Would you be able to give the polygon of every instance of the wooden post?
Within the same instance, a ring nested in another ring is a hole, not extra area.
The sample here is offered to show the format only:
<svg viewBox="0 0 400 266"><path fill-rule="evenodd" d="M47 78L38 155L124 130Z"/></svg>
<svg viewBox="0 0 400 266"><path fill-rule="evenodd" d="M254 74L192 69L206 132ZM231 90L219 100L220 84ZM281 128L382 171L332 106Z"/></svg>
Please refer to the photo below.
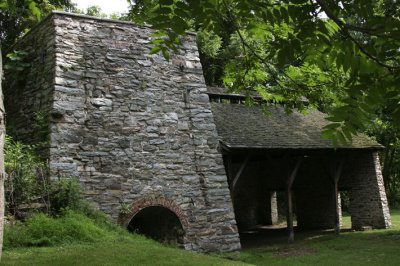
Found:
<svg viewBox="0 0 400 266"><path fill-rule="evenodd" d="M334 198L335 208L335 234L338 235L340 234L340 227L339 210L339 206L338 197L339 193L338 188L338 182L342 172L344 161L345 160L341 160L339 163L339 164L336 169L332 169L331 174L332 178L333 176L334 188L334 194L335 200Z"/></svg>
<svg viewBox="0 0 400 266"><path fill-rule="evenodd" d="M292 171L288 177L288 178L286 186L287 214L287 220L288 238L288 242L291 243L294 241L293 217L292 193L292 187L294 180L296 176L302 159L300 159L302 158L298 159L295 166Z"/></svg>
<svg viewBox="0 0 400 266"><path fill-rule="evenodd" d="M338 235L340 234L340 226L339 211L338 204L339 206L338 197L338 184L335 179L335 185L334 183L335 189L334 193L335 199L335 234Z"/></svg>
<svg viewBox="0 0 400 266"><path fill-rule="evenodd" d="M287 186L286 189L287 210L287 220L288 238L288 242L291 243L294 241L294 236L293 221L293 217L292 198L292 194L291 187Z"/></svg>

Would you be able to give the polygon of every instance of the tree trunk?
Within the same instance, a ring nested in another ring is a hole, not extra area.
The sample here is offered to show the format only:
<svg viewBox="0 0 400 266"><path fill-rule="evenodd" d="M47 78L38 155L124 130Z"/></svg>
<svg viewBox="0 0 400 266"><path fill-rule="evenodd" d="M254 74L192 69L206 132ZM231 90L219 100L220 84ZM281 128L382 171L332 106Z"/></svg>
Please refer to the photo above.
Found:
<svg viewBox="0 0 400 266"><path fill-rule="evenodd" d="M3 243L4 216L4 206L5 202L4 195L4 176L5 178L4 169L4 153L3 151L5 135L5 116L3 100L2 85L1 87L3 75L2 57L1 46L0 47L0 261L1 259Z"/></svg>

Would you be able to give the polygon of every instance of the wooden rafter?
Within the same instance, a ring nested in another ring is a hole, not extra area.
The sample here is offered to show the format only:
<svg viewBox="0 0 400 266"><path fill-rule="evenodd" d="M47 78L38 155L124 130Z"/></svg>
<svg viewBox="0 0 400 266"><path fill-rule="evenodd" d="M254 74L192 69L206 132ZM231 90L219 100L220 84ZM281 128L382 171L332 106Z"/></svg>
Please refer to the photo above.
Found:
<svg viewBox="0 0 400 266"><path fill-rule="evenodd" d="M247 155L245 159L242 163L231 184L231 188L233 192L234 191L237 183L239 179L243 172L243 171L247 165L250 159L250 155Z"/></svg>

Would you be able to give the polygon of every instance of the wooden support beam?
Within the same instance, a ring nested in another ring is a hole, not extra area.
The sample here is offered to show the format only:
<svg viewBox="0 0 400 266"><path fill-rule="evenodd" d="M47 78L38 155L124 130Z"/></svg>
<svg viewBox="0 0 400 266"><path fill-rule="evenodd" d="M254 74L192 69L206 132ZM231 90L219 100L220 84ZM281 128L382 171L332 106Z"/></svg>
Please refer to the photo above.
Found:
<svg viewBox="0 0 400 266"><path fill-rule="evenodd" d="M288 242L290 243L294 242L294 236L293 219L293 215L292 196L292 190L287 185L286 191L287 209L287 222L288 238Z"/></svg>
<svg viewBox="0 0 400 266"><path fill-rule="evenodd" d="M290 187L292 187L294 180L296 176L302 160L302 158L298 158L300 159L297 159L296 164L293 169L288 178L287 183Z"/></svg>
<svg viewBox="0 0 400 266"><path fill-rule="evenodd" d="M247 155L245 159L240 167L240 168L236 174L235 177L232 182L231 187L232 192L233 192L239 179L242 174L243 171L247 165L250 159L250 155Z"/></svg>
<svg viewBox="0 0 400 266"><path fill-rule="evenodd" d="M294 167L288 177L286 185L287 215L287 220L288 238L288 242L291 243L294 241L293 217L293 213L292 192L292 187L294 180L296 176L302 160L302 158L299 158L296 163Z"/></svg>
<svg viewBox="0 0 400 266"><path fill-rule="evenodd" d="M335 229L335 234L338 235L340 234L340 217L339 210L338 193L339 195L338 188L338 183L335 183L334 186L335 186L334 190L335 204L335 226L334 231Z"/></svg>
<svg viewBox="0 0 400 266"><path fill-rule="evenodd" d="M335 234L338 235L340 234L340 221L339 216L340 218L339 209L339 203L338 196L339 198L338 183L342 172L344 161L342 158L338 164L335 163L334 167L331 168L330 175L333 181L334 187L334 194L335 214Z"/></svg>

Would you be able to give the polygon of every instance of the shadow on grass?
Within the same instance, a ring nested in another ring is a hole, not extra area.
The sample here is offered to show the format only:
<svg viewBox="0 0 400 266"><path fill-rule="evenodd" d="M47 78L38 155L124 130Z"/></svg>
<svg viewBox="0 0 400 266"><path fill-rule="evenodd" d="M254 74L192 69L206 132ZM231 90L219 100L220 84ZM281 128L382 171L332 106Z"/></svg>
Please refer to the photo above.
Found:
<svg viewBox="0 0 400 266"><path fill-rule="evenodd" d="M400 211L395 209L392 213L392 229L360 231L354 231L350 229L350 220L348 216L344 218L346 228L341 231L340 235L336 236L333 230L301 230L295 227L295 242L291 244L287 243L287 232L286 228L274 228L262 227L241 234L241 239L243 250L241 253L241 260L245 262L257 265L360 265L399 265L400 259Z"/></svg>

